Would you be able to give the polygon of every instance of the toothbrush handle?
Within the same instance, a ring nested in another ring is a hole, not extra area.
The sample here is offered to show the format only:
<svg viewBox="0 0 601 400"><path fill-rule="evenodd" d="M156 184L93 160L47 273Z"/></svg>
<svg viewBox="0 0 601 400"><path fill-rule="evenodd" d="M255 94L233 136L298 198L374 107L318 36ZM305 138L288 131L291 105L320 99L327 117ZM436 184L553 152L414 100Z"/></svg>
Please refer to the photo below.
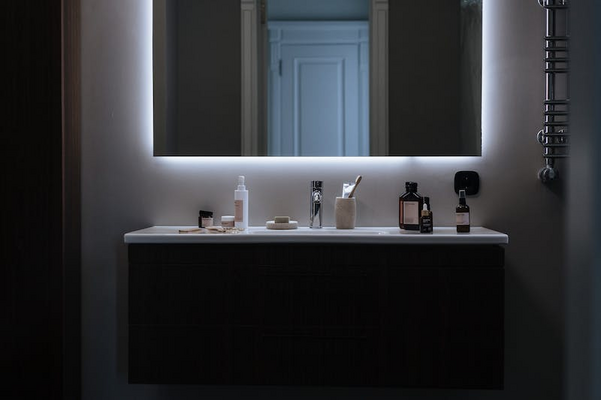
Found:
<svg viewBox="0 0 601 400"><path fill-rule="evenodd" d="M355 184L349 195L349 198L352 198L354 194L354 193L362 179L362 177L360 174L356 179Z"/></svg>

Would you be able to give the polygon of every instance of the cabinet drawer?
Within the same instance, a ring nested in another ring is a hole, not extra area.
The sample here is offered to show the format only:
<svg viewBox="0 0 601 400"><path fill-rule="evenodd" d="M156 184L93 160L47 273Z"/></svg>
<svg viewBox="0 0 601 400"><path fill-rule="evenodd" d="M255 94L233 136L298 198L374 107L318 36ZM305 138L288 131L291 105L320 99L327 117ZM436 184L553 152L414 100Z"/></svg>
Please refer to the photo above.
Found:
<svg viewBox="0 0 601 400"><path fill-rule="evenodd" d="M379 384L379 366L380 360L379 333L378 329L326 328L285 329L274 328L272 329L262 329L258 338L258 359L257 366L260 372L260 382L266 384L287 385L373 386Z"/></svg>
<svg viewBox="0 0 601 400"><path fill-rule="evenodd" d="M262 266L258 268L259 294L258 298L262 325L287 327L298 326L314 326L373 327L379 324L380 316L379 276L377 268L352 266L347 267L322 265L305 267L270 267Z"/></svg>

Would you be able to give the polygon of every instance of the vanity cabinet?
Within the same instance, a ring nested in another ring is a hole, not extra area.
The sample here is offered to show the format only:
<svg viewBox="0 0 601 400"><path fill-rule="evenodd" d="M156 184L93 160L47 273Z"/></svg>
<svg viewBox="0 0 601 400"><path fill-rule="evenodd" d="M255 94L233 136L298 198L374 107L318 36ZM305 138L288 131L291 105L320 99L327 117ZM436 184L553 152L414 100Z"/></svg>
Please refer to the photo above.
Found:
<svg viewBox="0 0 601 400"><path fill-rule="evenodd" d="M418 245L396 244L230 243L158 244L129 244L129 382L194 384L376 386L499 389L503 388L504 300L504 248L498 245Z"/></svg>

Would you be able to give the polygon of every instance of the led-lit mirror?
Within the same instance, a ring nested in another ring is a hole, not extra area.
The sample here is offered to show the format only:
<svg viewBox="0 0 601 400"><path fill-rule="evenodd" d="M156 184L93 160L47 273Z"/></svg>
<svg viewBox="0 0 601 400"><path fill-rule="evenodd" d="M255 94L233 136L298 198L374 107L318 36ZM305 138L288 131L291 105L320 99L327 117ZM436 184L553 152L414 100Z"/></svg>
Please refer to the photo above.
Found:
<svg viewBox="0 0 601 400"><path fill-rule="evenodd" d="M263 8L260 0L153 0L154 155L233 156L237 155L282 156L454 155L481 155L482 0L432 0L426 1L368 0L266 0Z"/></svg>

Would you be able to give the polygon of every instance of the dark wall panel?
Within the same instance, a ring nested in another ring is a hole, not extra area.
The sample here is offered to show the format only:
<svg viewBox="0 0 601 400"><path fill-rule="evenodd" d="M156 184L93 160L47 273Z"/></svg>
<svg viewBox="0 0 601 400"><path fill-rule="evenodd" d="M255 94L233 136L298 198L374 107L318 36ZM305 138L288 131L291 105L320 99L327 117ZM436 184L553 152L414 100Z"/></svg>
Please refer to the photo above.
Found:
<svg viewBox="0 0 601 400"><path fill-rule="evenodd" d="M78 216L78 203L63 203L63 131L62 26L63 0L8 0L0 2L0 36L3 78L0 135L2 139L2 155L0 163L3 208L0 241L0 399L60 399L63 395L64 341L64 274L63 207L67 205L74 208L66 211ZM72 328L77 353L79 325L76 319ZM71 382L76 386L72 394L79 395L79 382ZM72 237L74 247L78 247L78 238ZM80 223L78 219L72 221L75 227ZM80 264L77 256L73 265Z"/></svg>

